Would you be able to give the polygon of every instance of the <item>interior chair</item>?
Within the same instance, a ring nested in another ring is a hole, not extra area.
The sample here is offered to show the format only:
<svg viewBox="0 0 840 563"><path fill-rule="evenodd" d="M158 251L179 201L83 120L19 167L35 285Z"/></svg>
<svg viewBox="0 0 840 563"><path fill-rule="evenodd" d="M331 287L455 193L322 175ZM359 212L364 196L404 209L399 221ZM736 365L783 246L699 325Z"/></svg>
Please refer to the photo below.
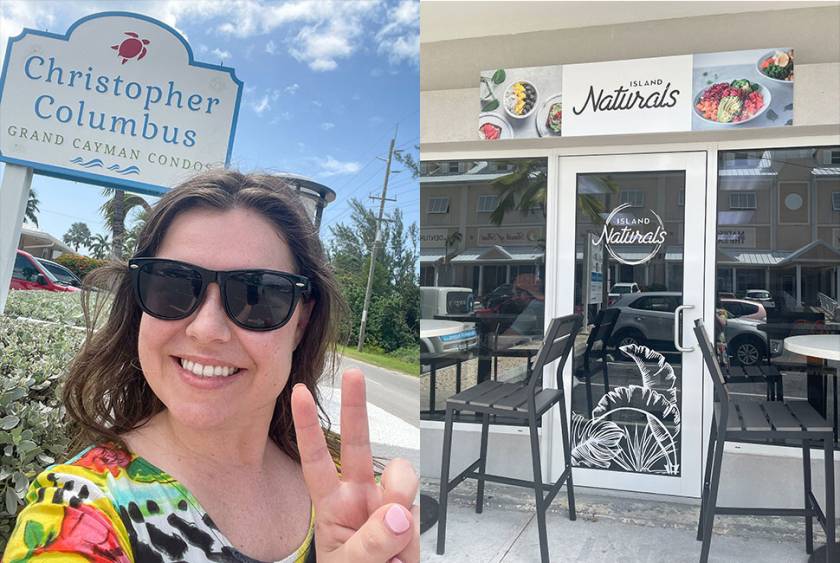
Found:
<svg viewBox="0 0 840 563"><path fill-rule="evenodd" d="M585 383L588 417L592 419L593 401L591 383L591 378L601 372L603 376L605 394L610 392L608 368L607 346L620 313L618 308L607 308L599 311L595 319L593 327L588 337L581 364L575 367L574 375Z"/></svg>
<svg viewBox="0 0 840 563"><path fill-rule="evenodd" d="M702 321L697 319L694 331L707 369L711 374L716 394L704 476L697 539L703 541L700 562L707 563L709 553L715 515L752 515L801 516L805 518L806 553L813 553L813 520L815 516L826 533L828 544L826 555L829 563L840 558L840 554L832 554L835 538L833 431L831 425L806 401L742 401L733 399ZM717 507L717 501L724 445L726 441L783 445L793 443L801 446L803 454L804 494L804 509L738 507ZM812 493L810 450L812 446L823 448L825 463L825 513Z"/></svg>
<svg viewBox="0 0 840 563"><path fill-rule="evenodd" d="M582 319L578 314L553 319L549 325L533 368L523 383L504 383L496 381L486 381L448 398L446 405L440 485L437 554L443 554L445 550L446 516L449 491L468 478L477 480L476 512L481 514L483 507L484 482L488 481L530 488L535 491L541 561L547 563L549 559L545 516L548 507L562 486L566 483L570 520L576 520L575 510L570 445L562 378L563 370L581 326ZM527 420L529 429L533 472L533 480L529 481L486 473L490 415L502 416L509 419ZM450 462L452 447L453 422L455 414L464 411L473 412L482 416L482 427L479 458L450 480ZM538 421L558 402L565 464L564 471L555 483L543 484L539 446ZM540 388L539 383L545 367L558 359L556 371L556 388Z"/></svg>

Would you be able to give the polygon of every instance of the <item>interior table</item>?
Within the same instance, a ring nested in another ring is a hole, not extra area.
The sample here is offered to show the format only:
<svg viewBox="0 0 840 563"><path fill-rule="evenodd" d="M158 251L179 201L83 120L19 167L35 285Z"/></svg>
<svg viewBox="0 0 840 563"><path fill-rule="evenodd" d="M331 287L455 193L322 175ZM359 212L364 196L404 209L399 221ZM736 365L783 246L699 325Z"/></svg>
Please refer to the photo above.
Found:
<svg viewBox="0 0 840 563"><path fill-rule="evenodd" d="M840 334L815 334L789 337L784 340L784 348L788 351L806 356L808 361L809 369L808 375L809 379L820 376L822 367L826 360L840 361ZM822 546L814 551L808 562L825 561L826 556L825 551L828 546ZM834 390L834 419L835 439L837 435L837 378L835 373L833 384ZM840 553L840 543L835 543L833 553ZM809 383L809 395L812 387Z"/></svg>

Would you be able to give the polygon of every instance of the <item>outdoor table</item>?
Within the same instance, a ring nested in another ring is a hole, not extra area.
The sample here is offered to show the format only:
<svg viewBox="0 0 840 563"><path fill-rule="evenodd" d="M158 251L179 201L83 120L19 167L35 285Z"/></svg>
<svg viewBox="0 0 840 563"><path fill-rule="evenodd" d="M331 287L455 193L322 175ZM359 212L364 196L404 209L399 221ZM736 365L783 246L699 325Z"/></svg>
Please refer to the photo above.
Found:
<svg viewBox="0 0 840 563"><path fill-rule="evenodd" d="M788 351L806 356L809 368L808 373L809 383L808 387L809 395L809 401L816 408L811 399L811 379L821 377L821 369L826 360L840 361L840 334L815 334L789 337L784 340L784 348ZM835 372L833 384L834 390L834 420L835 442L837 438L837 377ZM815 550L808 561L812 562L825 561L825 553L826 545ZM822 396L822 414L825 415L825 392ZM835 543L835 553L840 547L840 543ZM822 382L825 386L825 378Z"/></svg>
<svg viewBox="0 0 840 563"><path fill-rule="evenodd" d="M449 367L454 365L456 370L456 393L461 392L461 385L462 373L461 364L475 356L471 351L458 351L456 352L421 353L420 358L420 364L428 364L430 367L430 400L428 413L435 413L436 389L436 370Z"/></svg>

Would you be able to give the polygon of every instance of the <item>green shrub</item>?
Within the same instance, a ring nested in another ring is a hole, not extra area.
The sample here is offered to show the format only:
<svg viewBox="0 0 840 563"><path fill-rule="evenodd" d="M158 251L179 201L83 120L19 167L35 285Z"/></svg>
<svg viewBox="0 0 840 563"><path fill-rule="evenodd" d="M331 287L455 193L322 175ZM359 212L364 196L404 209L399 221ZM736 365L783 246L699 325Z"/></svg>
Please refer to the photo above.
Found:
<svg viewBox="0 0 840 563"><path fill-rule="evenodd" d="M70 253L66 253L56 258L55 261L69 269L81 279L91 271L107 263L107 260L97 259Z"/></svg>
<svg viewBox="0 0 840 563"><path fill-rule="evenodd" d="M11 317L25 317L44 321L60 323L80 327L84 327L84 321L80 298L81 292L66 293L62 292L54 292L39 290L14 290L9 292L4 315Z"/></svg>
<svg viewBox="0 0 840 563"><path fill-rule="evenodd" d="M419 365L419 346L415 345L403 347L386 354L389 356L405 362Z"/></svg>
<svg viewBox="0 0 840 563"><path fill-rule="evenodd" d="M65 457L68 440L63 424L63 409L60 404L58 388L75 353L81 345L85 331L71 326L0 316L0 552L2 552L14 526L14 520L30 482L36 475L56 460Z"/></svg>

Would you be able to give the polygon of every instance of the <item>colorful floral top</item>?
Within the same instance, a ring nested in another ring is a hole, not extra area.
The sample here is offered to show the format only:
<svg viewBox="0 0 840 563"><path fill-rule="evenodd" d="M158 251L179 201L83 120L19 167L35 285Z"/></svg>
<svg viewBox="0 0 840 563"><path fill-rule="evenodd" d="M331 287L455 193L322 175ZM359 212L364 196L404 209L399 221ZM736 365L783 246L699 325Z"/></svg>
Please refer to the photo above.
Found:
<svg viewBox="0 0 840 563"><path fill-rule="evenodd" d="M220 532L206 512L188 490L172 477L142 458L111 445L88 448L66 463L52 466L38 476L27 492L27 505L19 514L2 561L8 563L35 561L144 563L191 562L260 563L238 551ZM313 510L308 534L300 547L279 563L306 563L314 560L314 514Z"/></svg>

